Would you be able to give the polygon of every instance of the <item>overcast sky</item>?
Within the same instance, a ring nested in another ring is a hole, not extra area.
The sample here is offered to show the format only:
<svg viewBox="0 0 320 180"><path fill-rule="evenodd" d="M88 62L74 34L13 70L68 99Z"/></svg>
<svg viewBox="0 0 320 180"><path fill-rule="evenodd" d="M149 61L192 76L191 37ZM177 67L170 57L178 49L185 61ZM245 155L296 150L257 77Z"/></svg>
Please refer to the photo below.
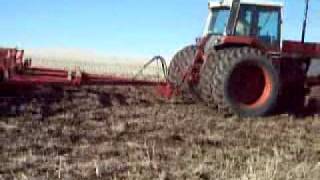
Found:
<svg viewBox="0 0 320 180"><path fill-rule="evenodd" d="M208 0L90 0L32 0L28 1L24 0L11 0L9 1L2 1L0 14L1 24L0 32L1 46L18 46L26 49L31 48L75 49L92 50L102 54L117 56L142 56L146 57L158 54L163 54L166 56L172 56L175 51L181 47L188 44L193 43L196 37L202 34L203 29L208 10L207 9ZM304 0L286 0L286 4L284 22L284 37L287 39L300 39L302 19L304 8ZM310 0L311 2L309 25L307 36L307 41L320 41L320 0Z"/></svg>

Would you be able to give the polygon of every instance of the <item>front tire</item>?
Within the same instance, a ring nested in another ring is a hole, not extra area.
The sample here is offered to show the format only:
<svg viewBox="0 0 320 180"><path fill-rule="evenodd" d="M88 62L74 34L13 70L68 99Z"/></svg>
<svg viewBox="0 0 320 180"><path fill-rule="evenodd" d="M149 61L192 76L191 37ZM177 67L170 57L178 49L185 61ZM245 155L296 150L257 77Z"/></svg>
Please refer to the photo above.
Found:
<svg viewBox="0 0 320 180"><path fill-rule="evenodd" d="M200 77L198 87L199 92L199 96L200 96L202 101L206 103L212 107L216 107L212 94L214 90L214 88L211 82L214 75L214 72L216 68L217 62L219 59L223 59L225 57L223 57L225 53L221 52L220 52L217 54L216 55L217 51L213 48L212 48L208 50L204 64L202 66L200 73Z"/></svg>
<svg viewBox="0 0 320 180"><path fill-rule="evenodd" d="M216 54L216 58L224 57L218 61L212 77L211 84L213 88L212 95L220 111L227 114L234 113L242 117L249 117L264 116L268 115L274 111L276 107L280 90L280 82L278 73L273 66L270 60L259 50L252 48L245 47L241 48L237 48L220 51ZM223 53L222 55L218 53Z"/></svg>
<svg viewBox="0 0 320 180"><path fill-rule="evenodd" d="M191 45L184 48L177 53L176 54L173 58L170 64L168 71L168 80L172 87L180 90L181 96L184 100L193 100L195 99L195 95L193 91L187 82L183 82L183 77L184 75L188 70L192 64L195 58L197 49L195 45Z"/></svg>

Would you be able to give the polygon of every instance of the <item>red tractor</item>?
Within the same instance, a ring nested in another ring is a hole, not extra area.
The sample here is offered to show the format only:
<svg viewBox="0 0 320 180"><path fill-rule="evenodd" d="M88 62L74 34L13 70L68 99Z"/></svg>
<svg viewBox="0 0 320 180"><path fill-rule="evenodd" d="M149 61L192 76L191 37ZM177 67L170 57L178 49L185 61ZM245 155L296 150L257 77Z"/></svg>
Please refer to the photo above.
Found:
<svg viewBox="0 0 320 180"><path fill-rule="evenodd" d="M306 74L309 68L311 59L320 57L320 44L304 42L305 32L309 1L306 1L306 9L302 40L301 42L287 41L283 41L281 36L282 20L282 12L283 4L274 2L265 2L261 3L247 0L222 1L220 2L210 2L209 7L210 11L204 35L195 45L187 46L175 55L170 65L169 70L168 79L170 84L173 89L179 89L180 94L187 98L200 99L218 109L224 113L234 113L244 117L253 116L265 116L275 112L283 111L296 112L305 106L305 97L310 85Z"/></svg>

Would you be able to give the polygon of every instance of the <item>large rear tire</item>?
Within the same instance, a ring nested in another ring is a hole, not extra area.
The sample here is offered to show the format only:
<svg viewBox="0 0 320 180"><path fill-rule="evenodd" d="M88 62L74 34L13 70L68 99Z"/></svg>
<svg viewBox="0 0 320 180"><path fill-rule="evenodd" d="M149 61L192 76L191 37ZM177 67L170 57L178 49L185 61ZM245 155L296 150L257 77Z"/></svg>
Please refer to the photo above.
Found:
<svg viewBox="0 0 320 180"><path fill-rule="evenodd" d="M220 52L217 54L216 55L217 51L213 48L210 48L206 54L206 58L204 63L201 69L200 73L200 77L198 87L199 95L202 101L206 103L212 107L216 107L216 105L214 102L213 96L212 96L214 89L212 82L212 77L213 79L215 69L217 64L217 62L219 59L223 59L225 57L223 57L225 53L221 52Z"/></svg>
<svg viewBox="0 0 320 180"><path fill-rule="evenodd" d="M215 56L218 61L212 77L211 83L212 89L213 87L212 95L220 111L227 114L234 113L242 117L249 117L264 116L268 115L274 111L276 107L280 90L280 82L278 73L268 58L259 50L247 47L230 49L217 52Z"/></svg>
<svg viewBox="0 0 320 180"><path fill-rule="evenodd" d="M170 64L168 71L168 80L171 85L175 88L177 88L180 90L181 96L184 100L195 100L195 95L193 91L187 82L183 82L183 77L192 64L195 58L197 48L193 45L191 45L184 48L178 52L176 54L173 58Z"/></svg>

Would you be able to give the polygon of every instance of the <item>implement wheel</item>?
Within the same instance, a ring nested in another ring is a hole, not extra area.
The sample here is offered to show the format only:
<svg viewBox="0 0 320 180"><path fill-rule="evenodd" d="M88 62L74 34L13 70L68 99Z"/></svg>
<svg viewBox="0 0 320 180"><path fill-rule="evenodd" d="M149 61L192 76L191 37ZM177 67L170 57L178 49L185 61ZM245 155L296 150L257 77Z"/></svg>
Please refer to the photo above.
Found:
<svg viewBox="0 0 320 180"><path fill-rule="evenodd" d="M220 57L225 57L218 61L212 78L211 85L213 88L213 92L212 90L214 100L220 110L225 113L234 113L242 117L263 116L269 115L270 113L274 111L278 101L280 86L279 75L268 58L260 51L253 48L244 47L242 48L237 48L216 52L216 60ZM218 53L223 53L222 55Z"/></svg>
<svg viewBox="0 0 320 180"><path fill-rule="evenodd" d="M193 91L190 87L187 82L183 82L183 77L184 75L188 70L192 64L195 58L197 48L193 45L191 45L184 48L177 53L173 58L170 64L168 71L168 80L171 85L175 88L179 89L181 93L181 97L185 100L195 100L195 96Z"/></svg>

